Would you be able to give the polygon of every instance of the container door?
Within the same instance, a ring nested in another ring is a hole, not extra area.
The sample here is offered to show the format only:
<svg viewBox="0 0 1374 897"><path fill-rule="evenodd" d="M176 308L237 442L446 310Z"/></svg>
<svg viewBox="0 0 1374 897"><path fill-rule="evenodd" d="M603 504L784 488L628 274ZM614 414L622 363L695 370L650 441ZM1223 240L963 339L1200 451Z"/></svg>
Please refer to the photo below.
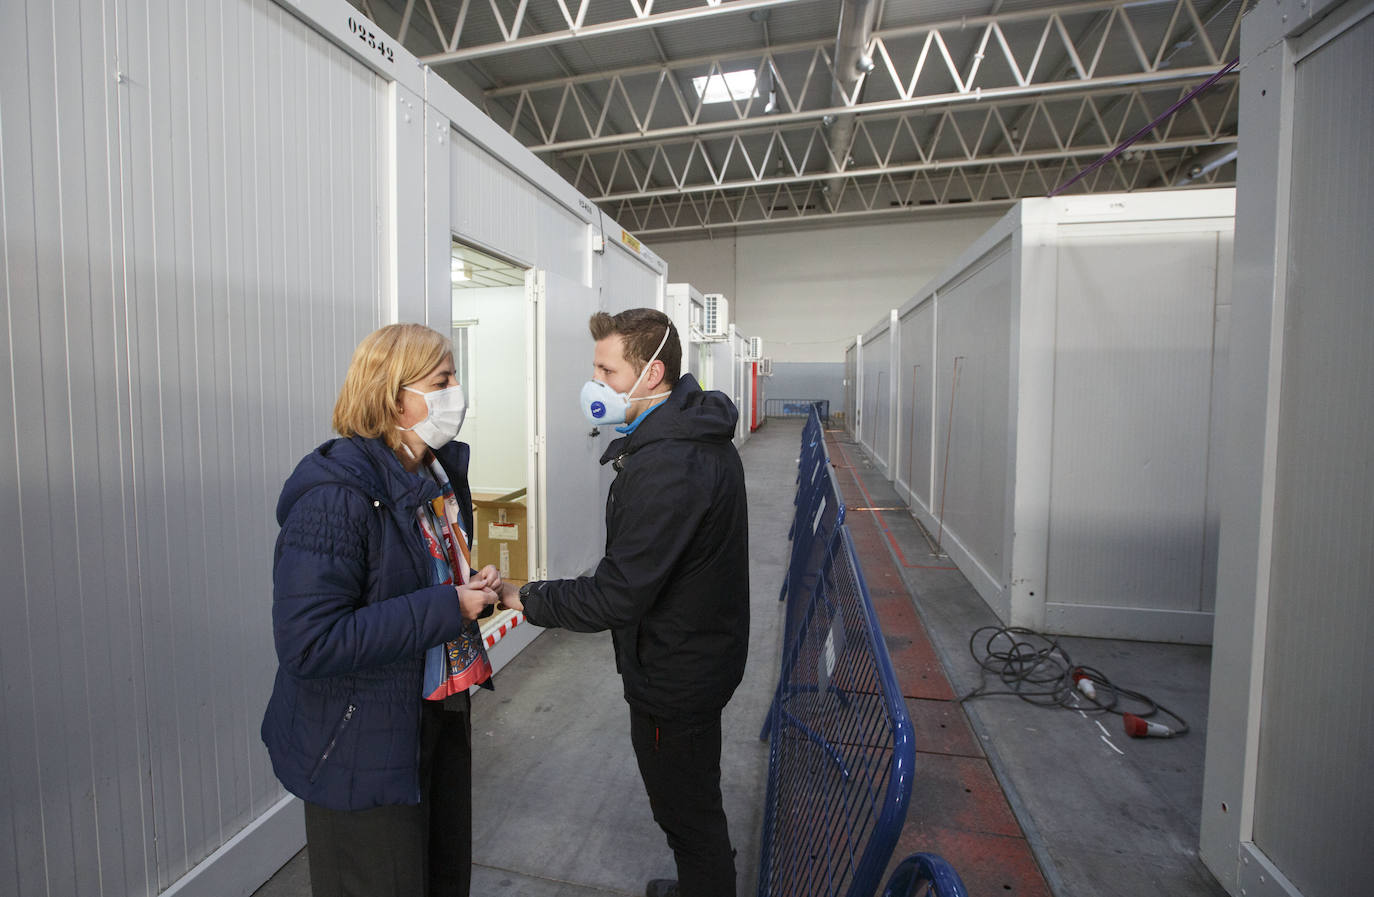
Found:
<svg viewBox="0 0 1374 897"><path fill-rule="evenodd" d="M535 397L534 441L531 468L531 481L537 483L540 544L543 567L539 578L569 578L589 571L601 557L603 547L600 538L604 501L598 464L603 441L581 413L579 392L591 369L591 347L585 323L597 309L596 290L543 270L532 270L528 282L536 312L536 325L533 378Z"/></svg>

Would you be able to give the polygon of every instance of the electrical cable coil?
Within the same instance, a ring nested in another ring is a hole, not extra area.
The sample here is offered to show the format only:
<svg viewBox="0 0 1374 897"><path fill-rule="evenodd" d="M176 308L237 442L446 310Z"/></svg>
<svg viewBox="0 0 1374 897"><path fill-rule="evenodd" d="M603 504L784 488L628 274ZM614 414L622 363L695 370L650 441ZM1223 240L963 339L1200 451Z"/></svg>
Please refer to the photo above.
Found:
<svg viewBox="0 0 1374 897"><path fill-rule="evenodd" d="M981 668L981 684L961 698L960 702L988 696L1011 695L1035 705L1120 715L1125 732L1132 737L1178 737L1190 731L1187 722L1179 715L1143 693L1119 686L1098 669L1074 663L1059 641L1023 627L984 626L974 630L969 639L969 652ZM1172 727L1150 720L1161 713L1178 724ZM991 673L1005 688L994 690L995 684L987 681Z"/></svg>

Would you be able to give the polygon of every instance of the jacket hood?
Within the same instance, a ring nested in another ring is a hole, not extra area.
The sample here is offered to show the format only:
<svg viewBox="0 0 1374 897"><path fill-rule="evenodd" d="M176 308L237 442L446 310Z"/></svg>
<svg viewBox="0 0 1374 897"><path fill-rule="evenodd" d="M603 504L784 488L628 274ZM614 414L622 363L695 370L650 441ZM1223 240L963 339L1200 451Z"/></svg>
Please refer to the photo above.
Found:
<svg viewBox="0 0 1374 897"><path fill-rule="evenodd" d="M393 509L414 507L439 495L438 487L430 478L407 472L391 450L381 439L347 437L328 440L302 459L284 484L276 510L278 524L282 525L297 500L311 489L323 485L337 485L356 490L370 500L378 501ZM465 443L451 442L434 453L450 474L466 475L469 447Z"/></svg>
<svg viewBox="0 0 1374 897"><path fill-rule="evenodd" d="M610 443L601 459L602 464L638 450L653 442L670 439L717 443L732 441L740 412L723 392L703 390L693 374L683 373L679 378L670 395L631 433Z"/></svg>

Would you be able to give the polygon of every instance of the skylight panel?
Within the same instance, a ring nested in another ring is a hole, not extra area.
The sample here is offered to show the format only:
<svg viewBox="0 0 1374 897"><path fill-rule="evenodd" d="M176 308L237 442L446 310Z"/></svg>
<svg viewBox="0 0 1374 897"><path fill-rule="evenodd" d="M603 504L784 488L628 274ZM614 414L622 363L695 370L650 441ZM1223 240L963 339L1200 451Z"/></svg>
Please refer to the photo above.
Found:
<svg viewBox="0 0 1374 897"><path fill-rule="evenodd" d="M693 78L693 85L698 95L703 103L714 103L732 101L745 101L757 95L756 86L756 74L754 70L748 69L714 74Z"/></svg>

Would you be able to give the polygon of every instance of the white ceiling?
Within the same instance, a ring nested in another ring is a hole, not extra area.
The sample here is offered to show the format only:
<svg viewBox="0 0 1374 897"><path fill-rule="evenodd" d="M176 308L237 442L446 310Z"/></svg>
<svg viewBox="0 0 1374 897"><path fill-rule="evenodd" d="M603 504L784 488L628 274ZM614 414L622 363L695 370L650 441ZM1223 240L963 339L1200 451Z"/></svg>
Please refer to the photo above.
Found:
<svg viewBox="0 0 1374 897"><path fill-rule="evenodd" d="M652 237L895 215L929 215L953 208L1003 208L1018 198L1046 195L1139 131L1137 143L1070 186L1066 192L1108 192L1234 184L1238 75L1230 71L1153 128L1149 124L1217 73L1238 53L1239 16L1249 0L1086 0L1056 4L1026 0L350 0L628 229ZM692 79L740 68L759 76L759 96L735 103L700 104Z"/></svg>

